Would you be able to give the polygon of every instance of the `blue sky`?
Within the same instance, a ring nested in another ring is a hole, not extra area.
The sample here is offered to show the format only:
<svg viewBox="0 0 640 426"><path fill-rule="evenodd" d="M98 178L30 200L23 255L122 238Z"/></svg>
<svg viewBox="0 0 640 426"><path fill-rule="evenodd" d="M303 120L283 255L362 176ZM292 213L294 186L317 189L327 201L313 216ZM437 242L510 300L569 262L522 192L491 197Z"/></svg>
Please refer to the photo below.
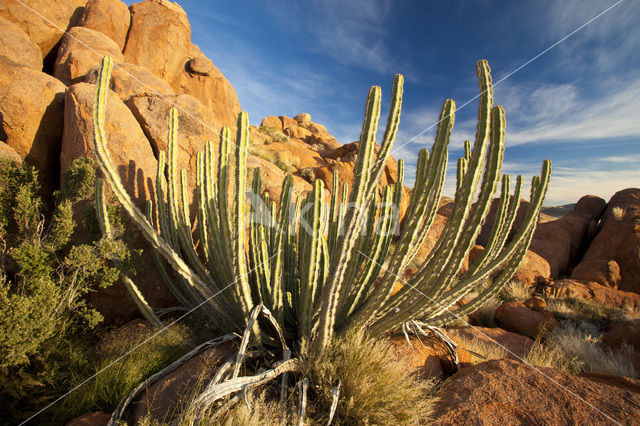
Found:
<svg viewBox="0 0 640 426"><path fill-rule="evenodd" d="M608 199L617 190L640 185L640 1L626 0L514 74L510 73L615 3L615 0L586 1L392 1L388 0L326 1L177 1L189 15L193 39L233 84L242 106L257 126L265 115L295 115L300 112L310 112L313 120L322 124L343 144L358 139L367 89L374 84L382 87L384 100L388 101L394 73L403 73L406 79L402 117L394 157L406 159L408 178L412 180L418 149L431 146L439 110L445 98L453 98L458 105L450 163L454 166L464 139L473 138L476 122L477 100L461 107L478 93L474 62L487 58L495 81L508 77L495 86L495 102L504 106L507 117L507 144L504 173L524 174L527 181L540 170L542 159L551 158L554 168L546 205L572 203L588 192ZM456 175L450 173L446 191L451 195Z"/></svg>

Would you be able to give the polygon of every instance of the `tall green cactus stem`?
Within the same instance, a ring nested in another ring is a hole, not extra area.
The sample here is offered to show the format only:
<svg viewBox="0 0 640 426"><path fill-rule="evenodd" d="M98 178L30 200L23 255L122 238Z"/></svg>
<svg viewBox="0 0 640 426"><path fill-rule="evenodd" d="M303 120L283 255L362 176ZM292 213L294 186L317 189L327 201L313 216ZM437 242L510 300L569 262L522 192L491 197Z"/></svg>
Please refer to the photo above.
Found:
<svg viewBox="0 0 640 426"><path fill-rule="evenodd" d="M366 329L374 336L421 323L428 327L443 325L479 307L508 281L523 258L531 240L550 177L550 162L544 161L541 176L533 179L529 206L522 225L510 240L522 189L522 179L519 175L512 195L509 175L502 176L500 200L487 247L463 275L458 272L483 226L499 182L505 142L505 115L502 107L494 106L490 70L486 61L478 61L477 70L480 92L477 133L473 145L465 140L463 157L458 161L455 199L452 212L437 243L402 290L392 293L395 285L427 239L439 205L447 169L449 144L454 123L455 105L452 100L444 101L432 150L421 149L418 156L415 185L402 224L397 216L404 190L404 163L399 160L397 181L380 189L380 184L398 129L402 102L403 80L399 74L394 80L390 110L383 139L378 149L375 141L381 105L381 88L373 87L368 94L353 183L340 188L338 172L333 175L330 204L325 205L324 184L316 180L308 194L294 197L292 176L285 177L278 205L263 192L259 168L254 171L249 213L250 223L245 225L248 117L243 111L238 118L235 146L231 145L229 128L221 129L218 151L210 141L196 160L196 184L197 230L192 234L186 172L177 170L177 112L170 110L168 154L159 152L156 191L157 224L148 203L147 218L140 213L124 190L107 151L104 119L111 60L105 57L100 73L94 114L96 153L99 163L117 198L151 243L162 275L181 302L191 307L204 307L200 312L226 332L239 332L247 327L247 319L255 306L264 305L282 327L282 335L299 351L326 348L334 334ZM281 336L263 334L258 337L261 344L277 346ZM472 291L477 295L463 307L457 303ZM165 270L165 262L171 266L177 279ZM494 270L496 278L483 285Z"/></svg>
<svg viewBox="0 0 640 426"><path fill-rule="evenodd" d="M156 327L161 327L163 325L136 285L128 276L123 274L121 279L137 307L142 314L150 323ZM95 205L99 226L102 233L107 238L111 237L111 228L105 195L104 182L102 179L97 179L95 193Z"/></svg>

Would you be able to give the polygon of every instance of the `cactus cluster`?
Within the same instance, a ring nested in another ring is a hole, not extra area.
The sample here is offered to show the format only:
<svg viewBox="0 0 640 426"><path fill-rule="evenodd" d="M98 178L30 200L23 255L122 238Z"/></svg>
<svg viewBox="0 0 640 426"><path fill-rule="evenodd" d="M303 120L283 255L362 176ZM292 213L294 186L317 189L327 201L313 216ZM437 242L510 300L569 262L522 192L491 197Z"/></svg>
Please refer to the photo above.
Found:
<svg viewBox="0 0 640 426"><path fill-rule="evenodd" d="M399 161L398 181L379 190L379 183L397 134L402 101L403 77L396 75L384 137L377 151L375 138L381 109L381 89L373 86L368 93L352 188L338 185L338 175L334 175L330 203L326 205L324 184L317 179L306 197L294 197L292 176L285 177L279 202L262 193L260 170L256 169L248 192L246 159L249 130L247 113L239 113L235 143L231 143L230 130L222 128L218 150L210 141L197 157L195 202L197 209L197 231L192 233L186 171L177 169L177 111L170 110L168 151L159 153L154 207L148 200L145 215L137 208L125 190L110 158L104 126L105 113L112 60L103 58L94 107L95 148L99 164L112 191L151 244L166 284L182 304L198 310L226 332L243 330L254 306L264 305L283 329L285 338L301 350L327 347L334 334L363 329L374 335L384 334L409 324L442 325L478 308L507 282L523 258L531 240L549 180L550 162L544 161L541 175L532 179L530 204L521 228L508 240L519 205L523 182L519 175L512 195L509 176L502 176L501 196L489 244L463 275L458 274L483 224L501 177L500 172L504 150L505 118L503 108L494 105L489 65L483 60L476 65L481 94L475 143L466 142L464 157L459 160L454 208L436 245L414 275L396 294L393 288L427 237L438 207L447 168L449 142L454 121L455 103L449 99L443 105L432 150L420 150L413 193L404 220L399 224L398 211L403 191L403 161ZM277 335L260 334L262 344L277 343ZM474 297L464 305L457 303L473 291Z"/></svg>

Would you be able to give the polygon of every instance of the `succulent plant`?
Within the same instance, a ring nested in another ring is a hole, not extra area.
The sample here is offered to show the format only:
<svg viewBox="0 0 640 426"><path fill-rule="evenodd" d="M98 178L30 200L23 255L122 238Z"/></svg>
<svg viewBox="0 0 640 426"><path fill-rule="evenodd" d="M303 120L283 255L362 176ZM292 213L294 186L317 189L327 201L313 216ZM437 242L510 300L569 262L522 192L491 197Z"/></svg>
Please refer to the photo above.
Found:
<svg viewBox="0 0 640 426"><path fill-rule="evenodd" d="M517 176L514 194L510 194L510 176L503 176L500 199L490 239L481 256L462 274L458 273L482 227L501 177L500 172L504 153L505 117L502 107L494 105L489 65L483 60L476 64L481 96L475 142L465 142L465 156L459 160L454 208L437 243L413 276L394 294L393 289L429 234L441 198L447 166L449 141L454 122L455 103L447 99L442 108L434 143L430 152L423 148L419 153L415 185L408 208L400 225L398 214L404 183L404 164L400 160L398 181L381 189L379 184L397 134L402 102L403 76L395 76L385 134L378 150L375 143L381 103L381 89L373 86L368 93L352 188L339 186L337 173L333 178L330 205L325 204L325 185L318 179L305 197L294 197L292 176L285 177L278 203L262 193L260 170L255 169L248 200L247 173L248 115L244 112L239 113L235 142L231 141L229 128L221 129L219 147L208 141L204 152L197 155L196 180L197 233L192 233L186 171L177 169L177 110L170 110L168 152L159 152L154 210L149 200L145 215L139 210L125 190L111 160L104 126L112 59L104 57L100 71L94 112L96 153L100 167L115 196L151 244L168 287L185 306L196 309L227 333L243 330L254 307L264 305L283 330L285 338L299 350L322 349L329 345L334 335L364 328L373 336L388 333L406 326L440 326L476 309L503 287L522 261L531 240L550 177L550 161L544 161L541 175L532 179L530 203L520 229L508 240L519 205L524 180ZM260 342L267 345L278 343L277 335L260 333ZM474 297L464 305L457 303L473 291Z"/></svg>

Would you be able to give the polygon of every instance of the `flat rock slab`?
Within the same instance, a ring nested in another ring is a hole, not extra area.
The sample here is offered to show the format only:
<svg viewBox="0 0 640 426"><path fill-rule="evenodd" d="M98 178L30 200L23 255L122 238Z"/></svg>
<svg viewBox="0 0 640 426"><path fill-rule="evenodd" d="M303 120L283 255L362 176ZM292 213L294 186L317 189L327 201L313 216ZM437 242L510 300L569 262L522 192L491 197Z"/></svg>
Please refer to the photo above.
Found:
<svg viewBox="0 0 640 426"><path fill-rule="evenodd" d="M463 424L468 425L510 425L514 424L575 425L592 424L605 425L618 423L628 425L637 424L640 417L640 395L636 387L640 381L629 379L619 385L615 380L591 379L587 377L577 377L556 369L541 367L534 368L514 360L504 359L490 361L464 369L452 376L443 386L433 414L434 424L441 425Z"/></svg>

